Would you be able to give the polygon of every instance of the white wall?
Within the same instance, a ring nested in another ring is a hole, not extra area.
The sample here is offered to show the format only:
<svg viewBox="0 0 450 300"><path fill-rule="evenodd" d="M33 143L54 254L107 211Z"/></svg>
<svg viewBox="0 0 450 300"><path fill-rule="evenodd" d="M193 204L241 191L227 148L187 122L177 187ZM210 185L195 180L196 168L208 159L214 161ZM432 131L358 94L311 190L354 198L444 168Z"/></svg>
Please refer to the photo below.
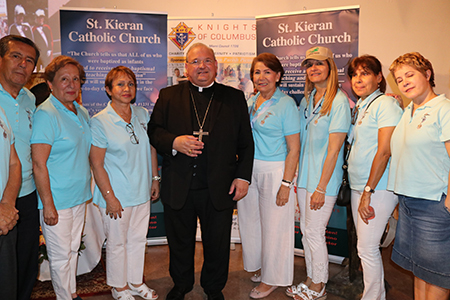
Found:
<svg viewBox="0 0 450 300"><path fill-rule="evenodd" d="M207 1L197 0L186 1L178 0L73 0L67 2L66 7L76 7L138 10L142 11L167 12L169 17L200 17L207 18L246 17L335 7L360 5L360 41L359 46L360 54L371 54L377 56L383 64L384 73L388 80L389 85L394 91L398 91L388 73L388 67L395 58L407 52L418 51L432 62L436 75L436 93L444 93L450 98L450 0L315 0L227 0L211 0Z"/></svg>

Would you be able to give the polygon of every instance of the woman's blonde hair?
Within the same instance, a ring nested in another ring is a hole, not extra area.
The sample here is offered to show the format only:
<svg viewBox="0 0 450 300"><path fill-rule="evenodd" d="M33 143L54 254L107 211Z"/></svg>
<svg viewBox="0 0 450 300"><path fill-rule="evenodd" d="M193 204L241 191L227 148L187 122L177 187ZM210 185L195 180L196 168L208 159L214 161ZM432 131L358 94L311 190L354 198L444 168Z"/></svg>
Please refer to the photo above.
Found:
<svg viewBox="0 0 450 300"><path fill-rule="evenodd" d="M408 65L412 67L417 70L425 76L425 79L427 76L427 71L430 70L430 74L429 83L431 87L435 87L435 77L433 68L431 62L427 59L417 52L411 52L398 57L391 65L389 69L395 80L395 72L395 71L403 65ZM397 83L396 79L395 82Z"/></svg>
<svg viewBox="0 0 450 300"><path fill-rule="evenodd" d="M327 62L329 69L329 73L327 79L327 84L325 96L320 112L321 115L329 115L331 111L333 101L337 93L338 89L338 73L336 64L332 58L327 58L325 61ZM309 105L309 101L310 95L314 88L314 85L309 79L307 75L306 77L305 87L304 94Z"/></svg>

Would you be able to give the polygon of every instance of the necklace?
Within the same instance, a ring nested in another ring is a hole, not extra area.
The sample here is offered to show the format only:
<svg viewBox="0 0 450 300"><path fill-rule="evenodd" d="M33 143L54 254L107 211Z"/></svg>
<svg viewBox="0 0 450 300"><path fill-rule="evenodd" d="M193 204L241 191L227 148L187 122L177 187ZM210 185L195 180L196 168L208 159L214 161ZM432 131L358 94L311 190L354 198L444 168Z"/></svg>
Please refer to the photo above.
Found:
<svg viewBox="0 0 450 300"><path fill-rule="evenodd" d="M194 131L193 134L194 136L198 136L201 143L203 135L209 135L209 132L203 131L203 127L205 123L206 118L209 111L210 105L211 105L214 94L214 91L212 94L204 116L203 119L202 123L200 125L200 121L197 110L194 97L192 93L192 91L190 91L191 96L195 113L197 122L199 127L199 131Z"/></svg>
<svg viewBox="0 0 450 300"><path fill-rule="evenodd" d="M266 95L266 97L263 97L261 93L260 93L255 102L254 108L254 112L256 112L260 106L266 102L267 101L271 99L274 94L276 90L273 91L269 93L271 94Z"/></svg>

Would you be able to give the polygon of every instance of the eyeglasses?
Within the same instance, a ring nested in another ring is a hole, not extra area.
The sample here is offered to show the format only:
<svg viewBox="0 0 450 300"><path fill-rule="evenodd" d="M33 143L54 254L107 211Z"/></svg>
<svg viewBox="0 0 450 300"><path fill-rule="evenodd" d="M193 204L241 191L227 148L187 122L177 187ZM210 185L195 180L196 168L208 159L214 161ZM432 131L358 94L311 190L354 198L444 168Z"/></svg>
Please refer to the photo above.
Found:
<svg viewBox="0 0 450 300"><path fill-rule="evenodd" d="M323 66L325 65L325 61L315 60L308 60L304 65L305 68L307 69L315 65L316 66Z"/></svg>
<svg viewBox="0 0 450 300"><path fill-rule="evenodd" d="M130 135L130 139L132 144L139 144L139 140L136 134L135 134L133 125L130 123L129 122L126 126L126 129L127 131Z"/></svg>
<svg viewBox="0 0 450 300"><path fill-rule="evenodd" d="M189 62L186 63L196 66L200 66L203 62L206 65L210 65L214 64L214 60L209 58L208 58L204 60L194 59L193 61Z"/></svg>

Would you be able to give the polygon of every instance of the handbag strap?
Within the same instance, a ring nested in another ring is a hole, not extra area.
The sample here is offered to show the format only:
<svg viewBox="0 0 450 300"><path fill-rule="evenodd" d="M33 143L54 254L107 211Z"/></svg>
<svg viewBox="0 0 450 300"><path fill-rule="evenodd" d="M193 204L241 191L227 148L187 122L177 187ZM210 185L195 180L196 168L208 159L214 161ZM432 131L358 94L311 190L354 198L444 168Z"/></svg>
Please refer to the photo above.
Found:
<svg viewBox="0 0 450 300"><path fill-rule="evenodd" d="M353 137L351 144L350 142L347 146L346 144L347 150L347 152L345 156L344 164L347 164L347 161L349 157L349 155L355 139ZM371 101L369 103L365 109L365 111L367 111L372 103L378 98L383 95L385 95L382 93L378 95ZM356 106L353 108L356 109ZM355 124L354 126L356 126Z"/></svg>

